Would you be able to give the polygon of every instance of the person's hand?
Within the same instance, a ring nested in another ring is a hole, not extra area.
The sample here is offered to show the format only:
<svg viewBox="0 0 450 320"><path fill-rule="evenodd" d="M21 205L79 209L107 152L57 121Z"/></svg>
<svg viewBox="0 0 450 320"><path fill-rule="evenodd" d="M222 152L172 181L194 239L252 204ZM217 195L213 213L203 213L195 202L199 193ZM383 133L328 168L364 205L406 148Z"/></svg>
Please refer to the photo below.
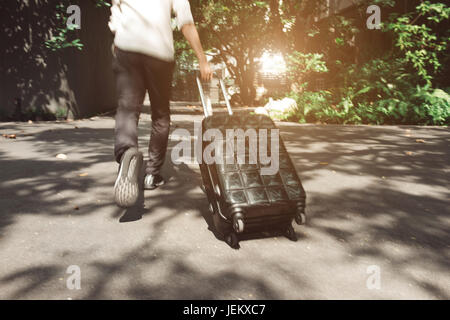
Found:
<svg viewBox="0 0 450 320"><path fill-rule="evenodd" d="M201 77L203 81L210 81L212 78L213 74L211 69L209 63L205 61L205 62L200 63L200 69Z"/></svg>

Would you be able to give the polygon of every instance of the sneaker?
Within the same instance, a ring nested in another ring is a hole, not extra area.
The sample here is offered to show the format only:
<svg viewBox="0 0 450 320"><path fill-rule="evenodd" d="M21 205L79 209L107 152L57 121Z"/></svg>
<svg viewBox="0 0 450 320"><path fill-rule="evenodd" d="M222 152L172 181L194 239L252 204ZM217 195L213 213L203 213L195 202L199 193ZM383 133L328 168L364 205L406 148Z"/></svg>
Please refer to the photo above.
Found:
<svg viewBox="0 0 450 320"><path fill-rule="evenodd" d="M137 202L139 195L139 185L138 181L139 173L143 163L143 155L135 148L130 148L123 154L119 169L119 173L114 186L114 195L116 203L119 207L128 208L133 206Z"/></svg>
<svg viewBox="0 0 450 320"><path fill-rule="evenodd" d="M163 185L165 182L161 175L158 174L154 175L148 174L150 175L146 175L144 181L144 189L147 190L153 190L157 188L159 186Z"/></svg>

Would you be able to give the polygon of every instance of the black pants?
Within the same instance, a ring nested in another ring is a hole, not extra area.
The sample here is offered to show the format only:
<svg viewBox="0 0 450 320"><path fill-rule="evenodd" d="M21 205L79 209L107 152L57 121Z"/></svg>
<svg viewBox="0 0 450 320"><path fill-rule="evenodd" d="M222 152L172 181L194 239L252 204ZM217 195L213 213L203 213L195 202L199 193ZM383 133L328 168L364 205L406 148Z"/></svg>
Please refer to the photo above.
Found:
<svg viewBox="0 0 450 320"><path fill-rule="evenodd" d="M146 92L148 90L151 104L151 115L152 121L151 136L148 150L149 154L146 170L146 174L158 174L164 162L167 148L170 125L170 112L169 103L174 63L160 60L143 54L125 51L115 48L114 70L118 97L118 107L116 115L115 136L115 147L114 152L116 161L120 163L121 157L126 150L132 147L138 148L138 122Z"/></svg>

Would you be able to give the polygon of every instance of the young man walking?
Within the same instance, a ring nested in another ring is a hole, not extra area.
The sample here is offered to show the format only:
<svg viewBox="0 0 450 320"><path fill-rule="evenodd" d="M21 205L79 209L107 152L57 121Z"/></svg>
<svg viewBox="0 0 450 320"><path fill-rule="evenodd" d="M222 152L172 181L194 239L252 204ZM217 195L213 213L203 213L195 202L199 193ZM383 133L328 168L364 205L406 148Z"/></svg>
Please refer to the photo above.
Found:
<svg viewBox="0 0 450 320"><path fill-rule="evenodd" d="M138 175L143 162L143 155L138 150L138 122L145 94L148 90L151 103L151 113L152 121L151 136L148 150L149 160L145 169L144 189L152 190L165 183L160 173L164 162L167 148L170 123L170 113L169 104L172 76L174 65L174 53L171 12L175 13L178 27L182 32L197 55L203 80L209 80L212 74L201 45L198 33L194 23L188 0L113 0L109 26L115 37L114 42L114 70L118 95L118 107L116 116L114 153L116 160L119 164L119 172L114 188L115 202L121 207L131 207L136 203L139 193L139 186Z"/></svg>

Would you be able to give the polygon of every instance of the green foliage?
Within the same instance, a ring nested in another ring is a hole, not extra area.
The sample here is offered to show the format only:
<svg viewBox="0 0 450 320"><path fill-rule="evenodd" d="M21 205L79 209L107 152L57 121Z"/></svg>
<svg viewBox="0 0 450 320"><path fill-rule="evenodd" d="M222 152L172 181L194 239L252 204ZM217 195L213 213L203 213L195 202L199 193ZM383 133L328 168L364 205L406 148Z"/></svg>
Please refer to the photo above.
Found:
<svg viewBox="0 0 450 320"><path fill-rule="evenodd" d="M51 39L45 42L45 46L52 51L57 51L66 48L72 47L82 51L83 45L80 39L75 39L69 40L69 36L77 29L73 26L67 26L65 27L60 27L56 28L56 35L53 35ZM66 17L62 19L67 19Z"/></svg>
<svg viewBox="0 0 450 320"><path fill-rule="evenodd" d="M60 107L56 110L55 115L57 119L65 119L67 116L68 110L65 108Z"/></svg>
<svg viewBox="0 0 450 320"><path fill-rule="evenodd" d="M81 43L81 39L79 39L76 26L71 25L67 25L68 18L69 18L66 12L68 6L75 4L74 1L62 0L56 3L56 18L58 22L58 26L52 32L52 36L49 40L45 41L45 47L52 51L56 51L67 48L74 48L79 50L83 50L83 44ZM90 0L94 2L97 8L106 8L112 6L109 2L105 0Z"/></svg>
<svg viewBox="0 0 450 320"><path fill-rule="evenodd" d="M417 101L416 106L417 112L421 120L426 124L448 125L450 121L450 95L446 92L440 89L436 89L432 91L427 87L417 87L416 93L411 98Z"/></svg>
<svg viewBox="0 0 450 320"><path fill-rule="evenodd" d="M268 1L262 1L206 0L200 2L197 7L193 2L192 8L194 15L198 25L204 47L210 51L215 57L214 62L226 64L228 70L237 83L240 89L240 95L245 104L250 105L255 97L256 93L253 83L254 83L256 68L256 59L262 56L263 52L270 49L273 40L270 36L270 23L265 22L269 9Z"/></svg>
<svg viewBox="0 0 450 320"><path fill-rule="evenodd" d="M178 41L176 41L174 45L175 53L175 58L179 69L186 70L193 69L195 62L195 54L194 52L188 43L185 39L178 39Z"/></svg>
<svg viewBox="0 0 450 320"><path fill-rule="evenodd" d="M281 120L294 120L301 123L310 122L320 122L334 124L410 124L435 125L448 125L450 120L450 95L441 89L437 89L430 91L428 87L418 87L411 91L408 99L402 100L394 97L378 100L374 102L358 102L354 98L357 94L344 96L336 104L333 100L333 97L329 91L320 91L316 92L306 91L300 94L290 94L290 96L296 99L298 106L297 110L285 114L279 117Z"/></svg>
<svg viewBox="0 0 450 320"><path fill-rule="evenodd" d="M331 92L327 91L320 91L316 92L306 91L301 93L297 93L291 92L288 97L295 99L297 103L297 109L291 112L285 116L285 120L292 120L297 121L300 123L313 122L321 121L324 117L323 111L327 109L330 105L331 97Z"/></svg>
<svg viewBox="0 0 450 320"><path fill-rule="evenodd" d="M438 89L433 90L428 86L413 86L412 76L405 72L404 62L400 59L389 62L381 59L375 59L361 66L354 65L347 71L347 81L348 85L339 87L337 92L324 91L293 93L287 95L297 100L298 108L294 111L278 117L283 120L293 120L301 122L314 122L356 124L414 124L437 125L449 124L450 116L450 97L445 91Z"/></svg>
<svg viewBox="0 0 450 320"><path fill-rule="evenodd" d="M95 6L98 8L106 7L107 8L111 6L112 5L108 2L110 1L104 0L91 0L95 2Z"/></svg>
<svg viewBox="0 0 450 320"><path fill-rule="evenodd" d="M281 116L282 119L305 122L392 124L448 124L450 109L448 93L438 88L448 85L450 28L448 28L450 8L444 1L355 0L360 17L335 15L323 20L315 20L326 11L326 0L261 0L255 1L215 0L190 0L191 5L205 49L215 57L213 61L225 64L239 87L243 102L250 105L255 95L254 81L257 68L256 60L266 51L282 52L286 59L289 77L295 90L287 95L297 100L298 109ZM65 9L69 4L69 0L58 0L57 15L60 25L46 45L51 51L71 47L81 50L83 46L75 29L66 26L67 16ZM195 58L192 50L178 31L175 35L175 54L180 70L189 70L195 65ZM365 25L366 9L371 3L382 6L382 31L368 31ZM371 38L380 34L388 45L378 48L367 41L363 44L354 39ZM326 90L314 91L308 84L320 76L327 80ZM109 6L109 2L102 0L93 0L98 8ZM187 76L181 71L178 78Z"/></svg>
<svg viewBox="0 0 450 320"><path fill-rule="evenodd" d="M441 89L436 89L432 91L427 86L423 87L410 88L408 92L409 94L402 98L397 97L402 93L393 93L388 97L371 101L366 98L365 94L372 90L378 89L373 87L354 92L353 88L349 88L347 94L342 96L341 100L335 101L330 91L320 91L314 92L308 91L298 94L291 93L290 96L297 100L298 107L294 113L290 112L280 117L280 119L300 121L300 123L311 122L354 124L411 124L434 125L448 125L450 120L450 95Z"/></svg>
<svg viewBox="0 0 450 320"><path fill-rule="evenodd" d="M393 14L390 20L385 27L385 31L390 32L395 36L395 45L398 49L396 55L400 57L405 64L410 64L420 77L422 82L428 85L432 84L433 75L437 73L442 66L439 58L439 54L446 51L449 39L448 35L439 37L432 27L437 24L449 19L450 13L450 7L442 3L432 3L429 1L422 1L413 12L401 15Z"/></svg>
<svg viewBox="0 0 450 320"><path fill-rule="evenodd" d="M313 73L324 73L329 72L325 62L322 59L324 54L312 53L307 53L307 54L300 52L296 51L287 57L287 64L288 76L293 83L297 84L299 88L306 88L308 83L304 81L305 78Z"/></svg>
<svg viewBox="0 0 450 320"><path fill-rule="evenodd" d="M450 119L449 93L437 88L436 77L445 78L442 74L449 60L448 44L450 33L448 27L450 9L446 4L438 2L420 1L406 13L393 13L383 22L382 33L393 42L385 51L371 51L370 44L365 47L366 62L352 61L352 38L360 32L352 19L336 16L328 19L326 23L319 27L313 25L310 32L305 35L309 42L310 53L294 53L288 58L289 74L299 92L287 94L297 100L298 109L281 117L287 120L295 120L301 122L312 122L366 124L410 124L441 125L448 124ZM313 92L307 85L308 80L313 80L315 74L327 71L327 78L333 79L333 86L329 86L329 90ZM398 12L397 1L389 0L378 0L373 3ZM368 1L360 1L362 9L367 8ZM314 46L315 37L320 45Z"/></svg>

